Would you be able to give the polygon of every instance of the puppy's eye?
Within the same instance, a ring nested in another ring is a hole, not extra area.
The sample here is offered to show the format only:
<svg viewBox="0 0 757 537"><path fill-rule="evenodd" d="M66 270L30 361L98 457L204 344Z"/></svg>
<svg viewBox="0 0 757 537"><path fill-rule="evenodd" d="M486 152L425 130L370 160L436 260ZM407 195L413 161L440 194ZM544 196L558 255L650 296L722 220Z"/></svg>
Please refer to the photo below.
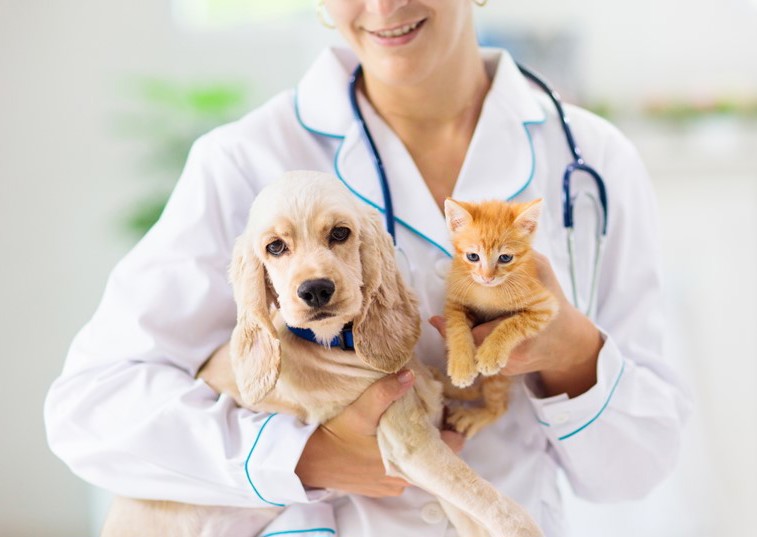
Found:
<svg viewBox="0 0 757 537"><path fill-rule="evenodd" d="M278 239L273 241L266 246L266 251L270 254L274 256L279 256L283 254L283 253L287 251L287 247L284 241Z"/></svg>
<svg viewBox="0 0 757 537"><path fill-rule="evenodd" d="M505 264L509 263L513 260L513 256L508 254L503 254L499 256L498 261L500 263Z"/></svg>
<svg viewBox="0 0 757 537"><path fill-rule="evenodd" d="M337 226L332 229L329 238L329 242L343 242L347 240L351 232L350 228Z"/></svg>
<svg viewBox="0 0 757 537"><path fill-rule="evenodd" d="M467 253L466 256L467 260L471 262L478 262L479 260L480 259L478 254L474 253Z"/></svg>

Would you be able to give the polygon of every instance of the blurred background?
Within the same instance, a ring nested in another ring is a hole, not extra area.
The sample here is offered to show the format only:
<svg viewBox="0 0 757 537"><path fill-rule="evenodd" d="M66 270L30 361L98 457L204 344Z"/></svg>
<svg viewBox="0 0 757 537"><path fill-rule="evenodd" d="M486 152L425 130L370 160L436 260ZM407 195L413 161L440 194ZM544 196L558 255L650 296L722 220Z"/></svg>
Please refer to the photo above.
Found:
<svg viewBox="0 0 757 537"><path fill-rule="evenodd" d="M176 179L192 138L292 86L324 45L340 42L336 35L318 24L311 0L133 0L129 2L0 0L0 315L6 379L0 393L0 536L96 536L108 496L79 481L47 448L42 421L42 402L49 384L60 371L70 340L94 312L110 269L153 220ZM669 318L668 358L690 384L696 411L686 429L684 450L673 474L644 501L598 506L576 500L565 490L573 536L722 537L757 535L757 524L750 512L757 500L757 178L757 0L638 0L632 3L583 0L512 2L492 1L476 10L482 42L507 46L518 59L539 70L559 88L565 99L586 106L615 122L638 146L652 175L660 204Z"/></svg>

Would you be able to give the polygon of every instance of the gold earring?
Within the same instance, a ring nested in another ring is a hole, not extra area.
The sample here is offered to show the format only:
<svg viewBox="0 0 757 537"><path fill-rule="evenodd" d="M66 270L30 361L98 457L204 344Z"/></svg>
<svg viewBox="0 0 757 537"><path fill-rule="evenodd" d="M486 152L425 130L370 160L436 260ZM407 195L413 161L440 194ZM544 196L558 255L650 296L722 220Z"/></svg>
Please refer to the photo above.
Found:
<svg viewBox="0 0 757 537"><path fill-rule="evenodd" d="M488 1L489 0L472 0L477 6L482 7L486 5Z"/></svg>
<svg viewBox="0 0 757 537"><path fill-rule="evenodd" d="M319 0L317 4L316 11L318 19L321 25L328 29L334 29L337 27L329 19L324 3L324 0Z"/></svg>

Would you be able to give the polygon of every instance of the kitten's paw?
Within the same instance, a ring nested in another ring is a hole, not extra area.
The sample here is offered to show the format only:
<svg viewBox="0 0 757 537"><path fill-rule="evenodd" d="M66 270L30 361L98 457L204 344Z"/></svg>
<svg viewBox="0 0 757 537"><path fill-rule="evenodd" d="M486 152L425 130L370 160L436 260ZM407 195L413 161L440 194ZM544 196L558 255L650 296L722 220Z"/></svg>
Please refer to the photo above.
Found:
<svg viewBox="0 0 757 537"><path fill-rule="evenodd" d="M469 360L458 360L450 361L448 365L448 374L453 385L459 388L465 388L471 386L474 382L478 374L475 363L472 358Z"/></svg>
<svg viewBox="0 0 757 537"><path fill-rule="evenodd" d="M509 347L505 348L487 344L486 340L479 348L475 357L478 372L484 375L489 376L497 374L507 363L511 350Z"/></svg>
<svg viewBox="0 0 757 537"><path fill-rule="evenodd" d="M464 388L472 385L478 374L474 360L475 352L475 348L472 343L469 345L460 345L450 344L448 352L448 364L447 373L453 385L460 388Z"/></svg>
<svg viewBox="0 0 757 537"><path fill-rule="evenodd" d="M468 408L460 407L450 411L446 420L448 424L452 425L457 432L464 435L467 438L471 438L483 428L493 422L498 418L497 414L485 408Z"/></svg>

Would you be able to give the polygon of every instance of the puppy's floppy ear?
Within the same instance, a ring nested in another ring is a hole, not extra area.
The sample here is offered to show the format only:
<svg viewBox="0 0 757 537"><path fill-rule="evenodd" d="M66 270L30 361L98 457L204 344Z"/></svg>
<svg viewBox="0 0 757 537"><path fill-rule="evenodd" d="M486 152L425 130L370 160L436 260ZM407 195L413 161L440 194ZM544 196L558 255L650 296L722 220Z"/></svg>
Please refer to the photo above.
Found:
<svg viewBox="0 0 757 537"><path fill-rule="evenodd" d="M412 357L413 349L420 334L420 317L415 296L407 289L397 268L393 243L391 238L383 228L383 223L378 213L373 210L366 210L362 222L360 240L360 255L362 266L363 288L363 301L362 310L354 322L353 329L356 353L369 366L377 370L389 373L397 371Z"/></svg>
<svg viewBox="0 0 757 537"><path fill-rule="evenodd" d="M262 262L255 253L246 235L242 235L236 240L230 271L230 277L237 306L237 324L232 333L230 349L231 360L236 380L242 399L246 405L251 405L263 399L273 388L278 378L280 370L280 342L271 320L270 307L273 300L273 292L268 282Z"/></svg>

